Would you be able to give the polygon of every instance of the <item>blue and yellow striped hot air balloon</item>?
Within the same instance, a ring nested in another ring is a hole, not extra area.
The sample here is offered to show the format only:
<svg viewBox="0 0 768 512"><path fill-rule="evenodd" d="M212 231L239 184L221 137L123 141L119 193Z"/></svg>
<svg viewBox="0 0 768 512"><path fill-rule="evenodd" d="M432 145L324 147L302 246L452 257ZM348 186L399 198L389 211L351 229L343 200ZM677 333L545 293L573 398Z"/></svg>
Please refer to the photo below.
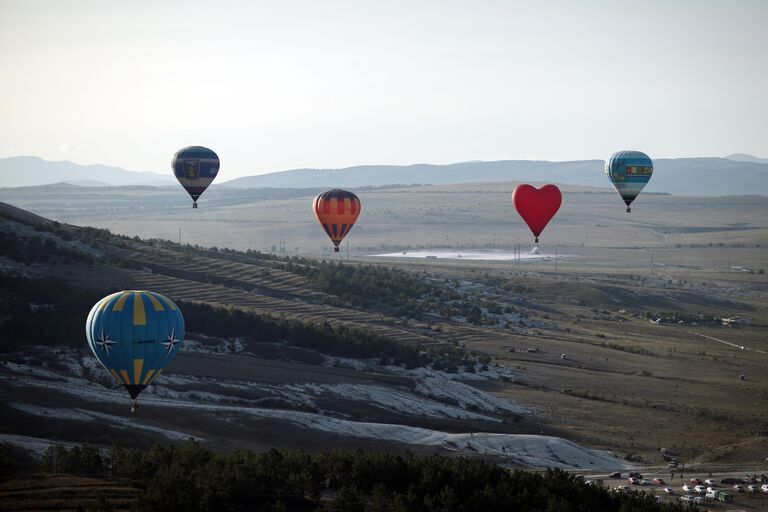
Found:
<svg viewBox="0 0 768 512"><path fill-rule="evenodd" d="M644 152L627 150L615 153L605 164L605 172L609 179L612 183L627 206L626 210L627 214L631 212L630 205L651 178L653 171L653 162Z"/></svg>
<svg viewBox="0 0 768 512"><path fill-rule="evenodd" d="M178 307L167 297L154 292L129 290L114 293L98 301L89 313L86 324L86 334L89 346L97 359L128 391L135 407L137 395L154 381L179 350L184 338L184 319Z"/></svg>

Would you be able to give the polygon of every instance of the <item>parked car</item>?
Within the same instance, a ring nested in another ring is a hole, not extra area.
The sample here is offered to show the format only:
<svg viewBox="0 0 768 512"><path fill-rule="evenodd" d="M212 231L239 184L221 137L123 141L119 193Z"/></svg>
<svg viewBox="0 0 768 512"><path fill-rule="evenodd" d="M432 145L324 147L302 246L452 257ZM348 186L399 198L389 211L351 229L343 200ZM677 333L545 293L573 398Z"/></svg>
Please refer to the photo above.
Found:
<svg viewBox="0 0 768 512"><path fill-rule="evenodd" d="M747 492L751 493L755 493L758 492L758 489L756 485L748 485L747 488Z"/></svg>
<svg viewBox="0 0 768 512"><path fill-rule="evenodd" d="M699 504L703 504L704 502L704 498L700 496L694 496L692 500L694 503Z"/></svg>
<svg viewBox="0 0 768 512"><path fill-rule="evenodd" d="M674 494L674 493L673 489L669 487L666 487L663 489L665 493L672 495Z"/></svg>
<svg viewBox="0 0 768 512"><path fill-rule="evenodd" d="M678 467L678 463L677 462L673 460L668 465L668 469L674 469Z"/></svg>
<svg viewBox="0 0 768 512"><path fill-rule="evenodd" d="M681 502L693 502L693 500L694 496L688 495L684 495L686 496L682 496L679 498Z"/></svg>
<svg viewBox="0 0 768 512"><path fill-rule="evenodd" d="M651 480L647 479L642 479L641 481L640 479L639 485L647 486L652 484Z"/></svg>
<svg viewBox="0 0 768 512"><path fill-rule="evenodd" d="M745 492L745 489L743 485L739 484L735 484L733 487L734 490L738 492Z"/></svg>
<svg viewBox="0 0 768 512"><path fill-rule="evenodd" d="M701 485L697 485L694 487L694 491L699 494L704 494L706 491L705 487Z"/></svg>
<svg viewBox="0 0 768 512"><path fill-rule="evenodd" d="M720 480L721 485L722 484L730 485L733 484L739 484L743 483L741 478L724 478Z"/></svg>
<svg viewBox="0 0 768 512"><path fill-rule="evenodd" d="M610 478L620 479L622 476L623 475L619 472L614 472L609 475L609 479Z"/></svg>
<svg viewBox="0 0 768 512"><path fill-rule="evenodd" d="M616 492L627 492L631 489L627 486L623 485L615 486L613 490Z"/></svg>
<svg viewBox="0 0 768 512"><path fill-rule="evenodd" d="M637 478L637 479L641 479L644 477L638 472L629 472L628 475L628 477Z"/></svg>
<svg viewBox="0 0 768 512"><path fill-rule="evenodd" d="M656 485L665 485L665 481L663 479L659 478L655 478L653 481L653 484Z"/></svg>
<svg viewBox="0 0 768 512"><path fill-rule="evenodd" d="M688 493L693 492L693 486L690 486L686 484L682 486L682 491Z"/></svg>
<svg viewBox="0 0 768 512"><path fill-rule="evenodd" d="M716 486L716 481L713 479L706 479L703 483L709 486Z"/></svg>
<svg viewBox="0 0 768 512"><path fill-rule="evenodd" d="M631 485L640 485L640 480L639 480L636 478L631 477L629 478L628 479L628 483Z"/></svg>
<svg viewBox="0 0 768 512"><path fill-rule="evenodd" d="M761 491L765 493L768 493L768 484L763 484L761 487Z"/></svg>
<svg viewBox="0 0 768 512"><path fill-rule="evenodd" d="M696 478L692 478L691 477L690 482L695 485L700 485L703 483L700 479Z"/></svg>

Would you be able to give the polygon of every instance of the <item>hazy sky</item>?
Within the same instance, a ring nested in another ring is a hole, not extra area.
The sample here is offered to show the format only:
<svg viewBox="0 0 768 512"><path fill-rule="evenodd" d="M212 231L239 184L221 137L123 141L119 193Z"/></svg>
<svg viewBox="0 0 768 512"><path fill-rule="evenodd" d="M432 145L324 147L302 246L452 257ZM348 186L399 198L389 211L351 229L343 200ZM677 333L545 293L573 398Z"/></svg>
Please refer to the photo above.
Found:
<svg viewBox="0 0 768 512"><path fill-rule="evenodd" d="M606 158L616 149L635 148L656 156L719 156L742 151L768 158L768 1L573 1L561 2L469 1L230 1L0 1L0 156L35 155L48 159L116 165L133 170L168 171L173 151L185 145L206 145L219 153L223 178L301 167L333 167L377 163L405 164L528 158L555 160Z"/></svg>

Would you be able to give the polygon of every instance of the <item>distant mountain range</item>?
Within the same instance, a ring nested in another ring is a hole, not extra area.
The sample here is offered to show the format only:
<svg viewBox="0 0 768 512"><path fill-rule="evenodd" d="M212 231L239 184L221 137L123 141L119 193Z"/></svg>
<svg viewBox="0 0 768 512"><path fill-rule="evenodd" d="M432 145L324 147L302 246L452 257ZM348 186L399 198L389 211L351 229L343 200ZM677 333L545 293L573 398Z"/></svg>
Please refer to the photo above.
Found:
<svg viewBox="0 0 768 512"><path fill-rule="evenodd" d="M730 160L744 162L750 162L757 163L768 164L768 158L759 158L749 154L741 153L737 153L724 157Z"/></svg>
<svg viewBox="0 0 768 512"><path fill-rule="evenodd" d="M445 165L420 164L407 166L360 166L343 169L300 169L234 179L225 183L227 187L246 188L272 187L279 188L304 187L350 187L377 186L393 184L447 184L471 182L493 182L516 181L546 182L593 187L611 187L604 173L604 161L592 160L565 162L527 161L511 161L468 162ZM652 192L694 196L752 195L768 195L768 164L749 161L740 161L728 158L678 158L654 160L654 176L645 190Z"/></svg>
<svg viewBox="0 0 768 512"><path fill-rule="evenodd" d="M65 183L81 186L115 186L138 185L161 186L170 185L177 183L171 174L166 175L152 172L135 172L116 167L103 165L82 165L67 161L47 161L37 157L29 156L19 156L0 159L0 187L10 187L33 186L55 183Z"/></svg>
<svg viewBox="0 0 768 512"><path fill-rule="evenodd" d="M473 182L500 182L519 181L544 182L593 187L611 187L603 172L604 163L601 159L563 162L509 160L488 162L476 161L442 165L419 164L406 166L384 165L359 166L340 169L297 169L239 178L213 185L234 188L290 188L337 187L353 188L399 184L449 184ZM654 175L645 191L693 196L768 195L768 160L744 154L734 154L724 158L683 158L654 160ZM134 172L114 167L99 165L82 166L71 162L50 162L34 157L0 158L0 187L33 186L54 183L64 183L80 186L114 186L137 185L163 186L176 184L172 176L149 172Z"/></svg>

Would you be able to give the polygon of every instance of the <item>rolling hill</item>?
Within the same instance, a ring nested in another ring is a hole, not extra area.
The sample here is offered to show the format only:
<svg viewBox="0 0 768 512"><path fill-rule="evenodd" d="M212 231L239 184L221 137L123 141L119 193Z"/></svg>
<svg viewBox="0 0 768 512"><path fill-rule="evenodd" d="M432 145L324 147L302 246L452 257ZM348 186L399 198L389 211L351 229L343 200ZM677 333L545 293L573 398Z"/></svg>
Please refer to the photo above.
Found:
<svg viewBox="0 0 768 512"><path fill-rule="evenodd" d="M444 184L519 181L545 182L594 187L611 187L604 174L602 160L591 160L567 162L525 161L468 162L445 165L420 164L408 166L360 166L343 169L301 169L240 178L226 182L225 186L243 188L270 187L356 187L398 184ZM654 159L654 176L645 191L689 196L768 195L768 166L759 163L721 158Z"/></svg>
<svg viewBox="0 0 768 512"><path fill-rule="evenodd" d="M431 185L522 181L543 182L592 187L611 187L603 172L603 160L591 160L560 162L518 160L465 162L443 165L418 164L405 166L387 165L366 165L340 169L295 169L233 179L214 184L212 189L221 188L247 189L260 188L280 189L345 187L350 188L421 184ZM656 159L653 179L646 188L646 192L691 196L768 195L768 166L760 159L746 155L735 154L725 158L692 158ZM139 173L102 165L83 166L70 162L50 162L34 157L0 158L0 187L24 187L58 183L66 183L81 186L160 186L177 185L171 174ZM224 169L220 179L226 179L228 169Z"/></svg>
<svg viewBox="0 0 768 512"><path fill-rule="evenodd" d="M171 185L177 183L171 175L151 172L134 172L117 167L102 165L82 165L67 161L47 161L37 157L29 156L19 156L0 159L0 187L13 187L42 185L62 182L86 186L110 186L143 185L158 186Z"/></svg>

